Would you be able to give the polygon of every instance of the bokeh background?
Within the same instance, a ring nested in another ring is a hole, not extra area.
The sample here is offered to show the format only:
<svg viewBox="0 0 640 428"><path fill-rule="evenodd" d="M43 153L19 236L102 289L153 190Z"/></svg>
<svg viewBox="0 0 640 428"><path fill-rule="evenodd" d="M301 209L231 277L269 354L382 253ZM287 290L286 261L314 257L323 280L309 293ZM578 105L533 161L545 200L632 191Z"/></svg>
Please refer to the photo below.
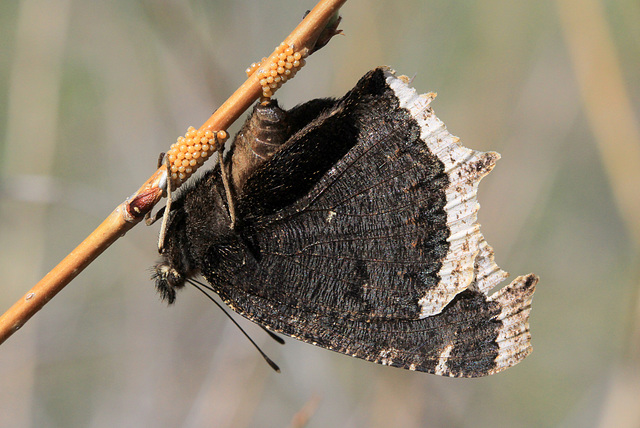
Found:
<svg viewBox="0 0 640 428"><path fill-rule="evenodd" d="M343 95L368 70L384 63L412 77L419 92L438 91L434 111L469 148L500 151L502 159L480 186L480 222L501 266L515 275L535 272L541 276L531 316L534 352L523 363L499 375L475 380L449 379L374 365L291 340L283 348L246 320L239 321L283 370L276 375L224 315L192 288L181 293L175 306L168 308L158 300L148 270L156 260L157 227L138 226L117 242L0 348L0 427L285 427L310 417L308 427L640 427L640 322L639 315L640 255L640 4L635 0L556 0L540 2L413 0L376 1L349 0L342 11L344 35L310 58L303 72L277 93L281 104L288 107L312 98ZM154 171L158 155L191 125L199 126L243 80L246 66L271 52L316 2L310 0L222 1L117 0L106 2L25 0L0 2L0 311L6 310L59 261Z"/></svg>

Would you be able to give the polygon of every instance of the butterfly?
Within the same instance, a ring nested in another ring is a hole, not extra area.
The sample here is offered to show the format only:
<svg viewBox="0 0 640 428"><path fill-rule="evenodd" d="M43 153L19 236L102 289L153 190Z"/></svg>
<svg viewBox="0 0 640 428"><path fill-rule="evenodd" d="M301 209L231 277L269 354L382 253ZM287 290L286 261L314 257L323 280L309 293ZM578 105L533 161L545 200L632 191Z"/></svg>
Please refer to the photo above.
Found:
<svg viewBox="0 0 640 428"><path fill-rule="evenodd" d="M199 178L181 188L171 206L160 261L154 268L156 287L163 299L173 304L177 291L200 274L227 306L266 329L337 352L381 364L452 377L477 377L499 372L523 360L531 351L528 319L537 278L534 274L520 276L493 294L488 293L508 276L494 262L493 251L481 234L477 220L477 189L480 179L491 171L500 155L493 152L484 153L463 147L430 108L435 94L418 95L407 79L384 67L370 71L341 99L316 99L284 111L274 100L257 104L222 160Z"/></svg>

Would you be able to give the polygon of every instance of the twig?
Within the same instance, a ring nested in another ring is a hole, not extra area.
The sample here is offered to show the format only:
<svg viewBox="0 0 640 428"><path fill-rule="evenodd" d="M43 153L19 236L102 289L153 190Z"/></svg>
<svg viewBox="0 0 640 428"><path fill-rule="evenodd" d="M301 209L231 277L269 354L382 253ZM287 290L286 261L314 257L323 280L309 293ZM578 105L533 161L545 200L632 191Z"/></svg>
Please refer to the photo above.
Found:
<svg viewBox="0 0 640 428"><path fill-rule="evenodd" d="M146 181L140 189L118 207L76 248L7 311L0 318L0 344L20 328L39 310L95 259L115 241L143 219L146 213L150 211L161 198L163 194L162 188L166 180L166 166L162 166ZM315 7L284 41L286 44L295 46L297 50L308 48L311 52L332 17L347 0L321 0ZM262 88L255 72L229 98L199 129L225 130L262 94ZM271 61L277 54L275 50L269 57Z"/></svg>

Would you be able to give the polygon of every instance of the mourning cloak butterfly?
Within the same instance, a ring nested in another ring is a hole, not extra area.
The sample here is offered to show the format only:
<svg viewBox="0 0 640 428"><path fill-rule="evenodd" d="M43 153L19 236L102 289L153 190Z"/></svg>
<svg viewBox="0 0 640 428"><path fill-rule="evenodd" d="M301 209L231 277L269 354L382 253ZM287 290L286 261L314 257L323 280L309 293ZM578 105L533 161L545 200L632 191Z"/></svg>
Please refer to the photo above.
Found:
<svg viewBox="0 0 640 428"><path fill-rule="evenodd" d="M431 110L430 104L436 94L420 95L390 69L380 67L366 74L342 99L317 99L284 112L274 100L257 106L235 139L220 168L219 164L181 191L172 205L161 262L155 268L156 286L164 300L174 303L177 289L200 273L230 308L265 328L334 351L386 365L454 377L474 377L496 373L521 361L531 351L528 318L537 277L532 274L516 278L512 283L491 295L487 293L508 276L494 262L493 252L478 228L476 191L480 179L491 171L499 155L493 152L483 153L463 147ZM230 176L229 192L225 192L220 172ZM228 200L233 202L236 215L232 225Z"/></svg>

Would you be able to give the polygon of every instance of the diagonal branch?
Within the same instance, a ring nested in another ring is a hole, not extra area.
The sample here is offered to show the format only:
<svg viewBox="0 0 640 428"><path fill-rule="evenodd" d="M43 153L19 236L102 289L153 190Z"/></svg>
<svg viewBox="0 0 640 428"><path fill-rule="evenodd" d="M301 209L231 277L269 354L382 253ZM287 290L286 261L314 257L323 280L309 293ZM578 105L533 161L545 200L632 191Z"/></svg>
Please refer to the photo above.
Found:
<svg viewBox="0 0 640 428"><path fill-rule="evenodd" d="M0 318L0 343L5 341L84 269L114 242L144 218L145 214L149 212L162 197L167 178L166 166L162 166L142 185L138 191L121 204L81 243L52 270L8 310ZM347 0L320 0L316 6L283 42L295 46L297 50L306 48L310 52L327 42L323 38L323 33L336 13ZM226 130L248 108L262 95L262 88L257 73L253 73L203 125L200 129ZM269 61L273 61L278 54L275 50L269 57Z"/></svg>

